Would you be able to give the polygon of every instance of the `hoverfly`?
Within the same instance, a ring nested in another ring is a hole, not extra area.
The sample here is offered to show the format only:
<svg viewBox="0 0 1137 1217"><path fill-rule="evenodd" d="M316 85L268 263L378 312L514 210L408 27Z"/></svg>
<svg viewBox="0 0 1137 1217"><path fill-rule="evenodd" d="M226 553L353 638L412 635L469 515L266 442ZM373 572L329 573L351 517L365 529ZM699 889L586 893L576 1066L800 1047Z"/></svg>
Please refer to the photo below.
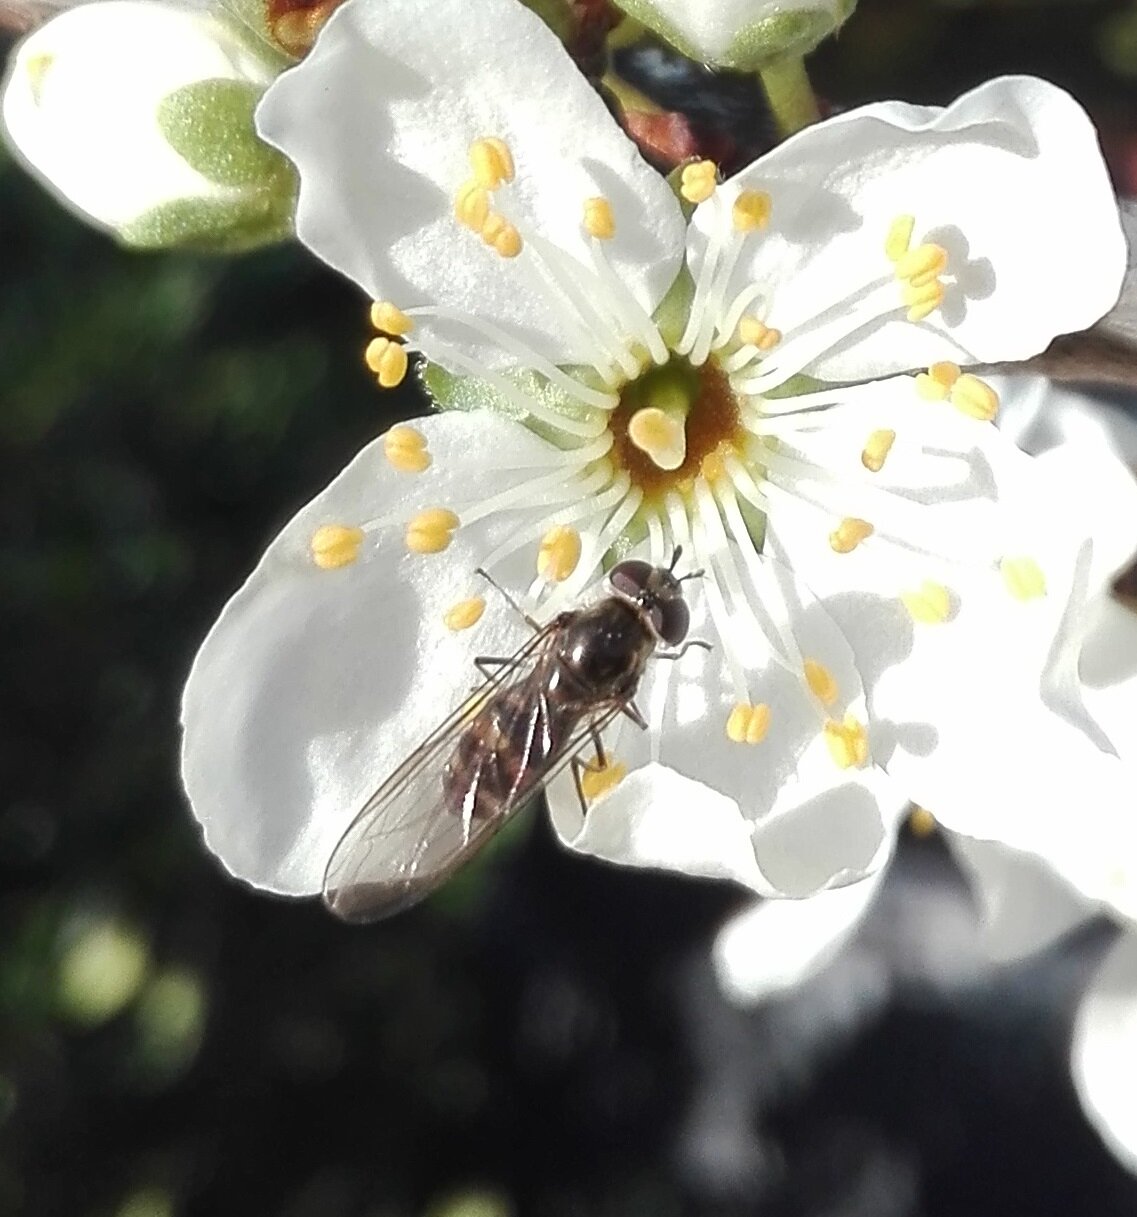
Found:
<svg viewBox="0 0 1137 1217"><path fill-rule="evenodd" d="M704 642L685 642L691 616L680 584L696 574L677 578L673 572L682 550L676 548L669 568L638 560L619 561L608 575L608 595L588 607L562 612L542 627L522 613L535 632L512 657L475 660L486 681L396 769L362 807L334 849L324 873L323 900L331 912L350 923L377 920L403 910L432 892L469 859L567 764L572 767L578 796L586 807L580 773L588 766L579 753L590 741L600 764L606 764L601 732L621 713L644 729L647 725L633 700L649 656L677 659L692 646L710 646Z"/></svg>

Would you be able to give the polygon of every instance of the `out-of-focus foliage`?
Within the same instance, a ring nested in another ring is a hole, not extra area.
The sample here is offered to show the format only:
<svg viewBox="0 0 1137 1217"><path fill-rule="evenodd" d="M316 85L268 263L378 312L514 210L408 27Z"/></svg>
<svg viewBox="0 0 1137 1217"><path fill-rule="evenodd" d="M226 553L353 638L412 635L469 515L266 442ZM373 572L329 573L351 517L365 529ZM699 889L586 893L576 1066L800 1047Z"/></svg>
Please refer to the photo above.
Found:
<svg viewBox="0 0 1137 1217"><path fill-rule="evenodd" d="M1137 1210L1137 1185L1114 1164L1081 1119L1067 1081L1063 1034L1095 945L1089 939L975 987L928 970L919 930L949 942L966 905L934 841L906 847L909 904L895 900L876 939L838 979L764 1015L733 1011L715 991L707 955L712 929L739 900L729 889L607 870L558 853L537 818L424 907L372 930L345 930L313 906L273 901L230 882L202 848L176 785L178 690L200 637L274 530L380 428L420 403L377 393L361 365L367 303L299 250L286 247L233 260L128 255L68 217L10 163L0 165L0 452L0 573L0 697L0 1212L49 1217L480 1217L720 1213L1123 1217ZM1123 179L1137 122L1135 67L1102 41L1132 7L1114 3L937 4L862 0L858 14L817 59L821 91L842 105L885 94L939 102L994 71L1036 70L1074 88L1103 122ZM715 83L651 51L637 55L638 77L719 125L755 105L747 81Z"/></svg>

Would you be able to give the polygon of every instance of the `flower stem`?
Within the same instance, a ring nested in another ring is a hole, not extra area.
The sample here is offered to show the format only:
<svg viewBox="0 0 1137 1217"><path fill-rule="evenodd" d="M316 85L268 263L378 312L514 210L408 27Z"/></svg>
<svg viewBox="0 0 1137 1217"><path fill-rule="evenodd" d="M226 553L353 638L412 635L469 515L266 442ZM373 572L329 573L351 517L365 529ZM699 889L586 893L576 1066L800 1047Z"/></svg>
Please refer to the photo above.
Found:
<svg viewBox="0 0 1137 1217"><path fill-rule="evenodd" d="M820 120L820 112L801 56L787 56L770 63L759 71L759 77L768 100L780 134L784 138Z"/></svg>

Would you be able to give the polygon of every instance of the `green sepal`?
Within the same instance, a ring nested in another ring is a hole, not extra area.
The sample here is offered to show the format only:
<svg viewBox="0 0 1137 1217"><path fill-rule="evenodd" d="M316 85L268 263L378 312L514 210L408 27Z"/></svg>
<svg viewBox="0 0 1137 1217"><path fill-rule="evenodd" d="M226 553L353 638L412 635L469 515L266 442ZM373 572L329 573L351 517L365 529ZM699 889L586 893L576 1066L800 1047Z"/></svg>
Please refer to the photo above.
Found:
<svg viewBox="0 0 1137 1217"><path fill-rule="evenodd" d="M286 194L252 192L226 200L193 198L170 201L150 210L120 229L117 235L123 243L137 249L157 250L175 247L215 253L235 253L288 239L293 233L294 189Z"/></svg>
<svg viewBox="0 0 1137 1217"><path fill-rule="evenodd" d="M695 292L695 283L685 263L677 274L667 292L653 314L653 319L666 346L671 350L676 347L687 326Z"/></svg>
<svg viewBox="0 0 1137 1217"><path fill-rule="evenodd" d="M521 0L522 4L533 12L544 22L562 43L569 44L576 33L576 21L569 0Z"/></svg>
<svg viewBox="0 0 1137 1217"><path fill-rule="evenodd" d="M419 379L434 403L440 410L485 411L517 420L548 442L562 449L573 444L563 431L528 413L489 382L474 376L454 374L424 359L419 368ZM571 418L581 420L588 416L589 409L535 372L526 370L501 374L524 394L547 409ZM585 382L583 372L577 378ZM575 369L567 369L571 375Z"/></svg>
<svg viewBox="0 0 1137 1217"><path fill-rule="evenodd" d="M258 41L258 49L265 48L271 53L272 59L279 63L281 70L295 62L296 57L288 53L275 41L267 21L268 5L265 0L217 0L220 8L224 10L255 36Z"/></svg>
<svg viewBox="0 0 1137 1217"><path fill-rule="evenodd" d="M854 11L857 0L840 0L835 6L776 13L740 29L727 49L710 61L688 41L672 22L660 15L652 0L619 0L619 7L688 58L717 68L748 72L757 71L771 61L787 56L801 56L811 51L826 37L835 32Z"/></svg>
<svg viewBox="0 0 1137 1217"><path fill-rule="evenodd" d="M218 186L234 188L272 186L292 172L283 155L260 140L255 131L254 112L263 92L262 87L251 82L209 78L186 85L165 96L159 104L156 117L163 136L170 145L193 169Z"/></svg>

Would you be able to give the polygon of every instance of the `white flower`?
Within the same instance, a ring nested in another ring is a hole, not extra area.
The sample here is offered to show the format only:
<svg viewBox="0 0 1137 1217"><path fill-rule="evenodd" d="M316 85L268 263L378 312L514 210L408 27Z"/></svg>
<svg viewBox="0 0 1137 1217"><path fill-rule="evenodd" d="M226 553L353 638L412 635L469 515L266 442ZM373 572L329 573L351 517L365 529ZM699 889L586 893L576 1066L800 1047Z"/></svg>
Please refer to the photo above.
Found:
<svg viewBox="0 0 1137 1217"><path fill-rule="evenodd" d="M985 804L977 791L973 814L943 817L933 804L944 838L970 882L980 906L987 956L996 961L1021 957L1039 949L1103 909L1126 922L1137 917L1137 824L1133 823L1133 786L1137 771L1137 614L1098 586L1077 635L1075 663L1095 725L1117 757L1085 752L1082 771L1063 781L1057 768L1047 768L1048 785L1029 782L1025 819L1034 824L1033 834L1019 827L1019 805ZM1035 377L1004 382L1003 430L1038 457L1039 472L1052 484L1070 491L1070 510L1083 517L1108 565L1121 566L1137 551L1137 486L1127 468L1137 469L1137 419ZM716 968L724 989L740 1001L755 1002L795 986L824 966L854 934L875 899L881 876L872 881L804 900L757 903L725 925L715 944ZM1123 766L1113 801L1095 803L1095 768ZM1099 500L1096 491L1120 479L1130 481L1128 505L1115 512L1101 511L1101 502L1118 503L1109 493ZM934 823L926 811L915 813L914 826ZM1009 849L998 838L1014 839L1021 848Z"/></svg>
<svg viewBox="0 0 1137 1217"><path fill-rule="evenodd" d="M597 582L606 555L633 552L664 563L676 544L706 573L694 593L692 636L713 640L714 652L654 665L640 695L651 730L627 730L610 745L630 776L594 802L585 822L566 782L549 799L559 831L575 846L611 858L732 876L756 889L801 894L857 877L878 865L902 797L869 761L935 755L995 688L1016 739L1030 742L1040 720L1082 738L1041 704L1038 688L1073 585L1080 534L1054 491L987 422L998 395L953 362L1025 358L1057 334L1089 324L1114 301L1125 262L1117 215L1089 122L1067 95L1038 80L999 80L942 109L870 105L803 132L722 186L706 163L687 170L690 226L669 187L644 163L545 27L515 2L352 0L334 15L305 63L280 78L259 109L260 130L300 168L299 236L379 300L369 362L384 385L400 381L410 347L433 361L426 379L449 404L472 408L398 430L364 452L280 537L207 639L186 690L185 782L211 845L235 872L279 891L310 892L353 809L463 694L475 654L506 653L521 639L504 607L458 634L484 607L475 567L487 566L544 620ZM1078 226L1060 241L1042 200L1061 196ZM313 536L339 570L321 573L307 556ZM912 667L916 675L885 688L885 676ZM826 586L822 608L801 572Z"/></svg>
<svg viewBox="0 0 1137 1217"><path fill-rule="evenodd" d="M262 236L280 236L291 198L291 177L277 157L257 141L251 126L252 108L279 68L266 49L229 18L196 6L155 0L107 0L65 10L29 35L14 52L3 88L3 118L9 143L26 165L64 203L133 244L166 245L182 240L230 237L247 244Z"/></svg>
<svg viewBox="0 0 1137 1217"><path fill-rule="evenodd" d="M615 0L618 7L660 35L691 58L722 67L751 70L780 55L802 55L813 49L824 37L833 32L852 14L857 0Z"/></svg>

